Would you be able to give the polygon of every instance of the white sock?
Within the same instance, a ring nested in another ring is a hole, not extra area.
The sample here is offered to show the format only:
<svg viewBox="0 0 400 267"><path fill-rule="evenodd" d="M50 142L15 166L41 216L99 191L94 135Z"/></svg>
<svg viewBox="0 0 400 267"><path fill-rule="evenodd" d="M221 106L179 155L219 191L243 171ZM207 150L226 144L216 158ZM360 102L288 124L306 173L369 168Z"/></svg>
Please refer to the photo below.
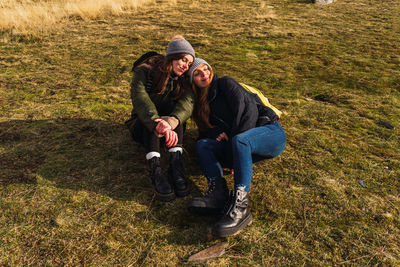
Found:
<svg viewBox="0 0 400 267"><path fill-rule="evenodd" d="M151 152L150 152L146 154L146 160L149 160L154 157L160 157L160 153L158 152L153 152L155 151Z"/></svg>
<svg viewBox="0 0 400 267"><path fill-rule="evenodd" d="M179 151L182 155L183 151L182 147L174 147L172 148L171 148L167 151L172 152L178 152Z"/></svg>

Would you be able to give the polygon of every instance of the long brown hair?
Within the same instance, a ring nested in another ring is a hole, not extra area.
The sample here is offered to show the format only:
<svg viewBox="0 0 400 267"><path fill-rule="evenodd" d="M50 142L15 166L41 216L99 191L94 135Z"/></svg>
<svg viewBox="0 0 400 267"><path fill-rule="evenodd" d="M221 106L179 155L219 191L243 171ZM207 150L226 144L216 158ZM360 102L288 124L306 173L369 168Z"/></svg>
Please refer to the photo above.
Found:
<svg viewBox="0 0 400 267"><path fill-rule="evenodd" d="M172 61L177 60L184 58L188 54L173 54L168 56L158 55L149 58L145 60L142 64L150 68L149 75L149 79L152 74L153 83L154 87L157 94L164 94L170 77L173 72ZM179 76L176 84L174 89L173 87L173 95L174 99L179 98L183 93L185 89L185 75Z"/></svg>
<svg viewBox="0 0 400 267"><path fill-rule="evenodd" d="M192 117L199 129L202 131L213 127L209 122L210 108L208 101L208 94L210 87L212 81L214 77L214 73L210 68L210 85L205 88L201 88L197 87L193 82L192 87L194 98L194 109L192 115Z"/></svg>

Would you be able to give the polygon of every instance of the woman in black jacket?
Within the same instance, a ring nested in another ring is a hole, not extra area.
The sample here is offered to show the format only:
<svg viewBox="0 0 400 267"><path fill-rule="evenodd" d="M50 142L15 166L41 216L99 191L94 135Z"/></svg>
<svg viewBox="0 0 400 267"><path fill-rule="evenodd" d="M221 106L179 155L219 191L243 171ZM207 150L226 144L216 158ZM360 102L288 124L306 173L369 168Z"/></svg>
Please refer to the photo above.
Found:
<svg viewBox="0 0 400 267"><path fill-rule="evenodd" d="M188 70L194 59L195 52L190 43L181 36L177 36L168 45L165 56L152 52L143 55L134 65L134 74L131 85L131 97L133 106L131 118L126 123L134 140L144 145L147 151L146 158L150 166L150 177L158 199L164 201L172 201L176 195L182 197L189 193L182 162L182 145L184 122L192 115L193 105L193 98L192 91L185 84L185 80L182 75ZM163 172L160 165L160 146L164 141L169 150L170 160L168 172L170 179Z"/></svg>
<svg viewBox="0 0 400 267"><path fill-rule="evenodd" d="M282 153L286 143L285 133L278 121L278 117L273 110L263 104L258 96L247 91L232 78L227 76L221 78L213 74L211 66L204 60L197 58L189 70L190 81L192 81L195 105L194 105L193 118L199 128L199 139L196 145L196 151L200 166L208 181L210 187L203 197L193 198L189 204L189 211L205 214L214 214L219 213L224 209L223 217L213 226L213 234L218 237L225 237L235 234L251 223L252 219L248 205L253 163L264 159L276 157ZM226 181L223 177L222 165L234 169L234 189L230 197Z"/></svg>

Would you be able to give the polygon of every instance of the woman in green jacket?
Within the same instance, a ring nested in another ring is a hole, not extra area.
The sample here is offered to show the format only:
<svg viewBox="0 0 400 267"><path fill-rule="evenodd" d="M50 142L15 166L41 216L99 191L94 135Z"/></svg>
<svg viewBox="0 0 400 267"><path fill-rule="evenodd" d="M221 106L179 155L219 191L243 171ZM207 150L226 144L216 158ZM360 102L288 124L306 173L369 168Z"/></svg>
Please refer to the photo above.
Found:
<svg viewBox="0 0 400 267"><path fill-rule="evenodd" d="M166 51L166 56L156 54L147 58L133 67L134 74L131 86L131 96L133 107L131 118L126 123L134 140L144 145L147 151L146 158L150 165L150 177L158 198L162 201L172 201L176 195L180 197L186 196L189 192L182 164L182 147L184 124L191 115L193 108L193 101L192 92L185 83L184 74L193 62L195 57L195 52L190 43L181 36L177 36L169 44ZM163 172L160 165L160 145L165 143L169 150L170 160L168 172L169 179Z"/></svg>

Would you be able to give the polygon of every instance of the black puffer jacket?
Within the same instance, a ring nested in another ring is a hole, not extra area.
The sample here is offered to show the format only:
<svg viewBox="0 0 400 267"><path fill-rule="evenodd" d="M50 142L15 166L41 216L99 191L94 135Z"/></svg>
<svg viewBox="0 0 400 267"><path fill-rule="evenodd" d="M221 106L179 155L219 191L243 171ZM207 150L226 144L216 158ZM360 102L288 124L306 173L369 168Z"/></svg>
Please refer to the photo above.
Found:
<svg viewBox="0 0 400 267"><path fill-rule="evenodd" d="M263 105L258 96L245 90L239 83L232 78L228 76L220 78L216 75L215 75L210 86L208 96L208 100L210 107L210 111L209 122L215 127L200 132L199 138L209 138L216 139L223 131L228 135L229 139L238 134L246 131L255 127L270 123L277 119L278 117L271 109Z"/></svg>

